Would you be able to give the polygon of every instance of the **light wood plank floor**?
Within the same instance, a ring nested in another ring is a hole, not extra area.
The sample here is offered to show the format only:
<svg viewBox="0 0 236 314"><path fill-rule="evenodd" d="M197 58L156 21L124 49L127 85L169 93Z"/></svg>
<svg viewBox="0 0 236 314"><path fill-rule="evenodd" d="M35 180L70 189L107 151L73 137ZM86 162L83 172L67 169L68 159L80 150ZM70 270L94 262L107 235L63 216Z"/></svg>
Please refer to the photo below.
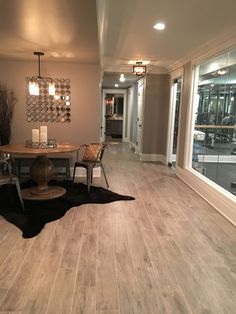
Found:
<svg viewBox="0 0 236 314"><path fill-rule="evenodd" d="M127 202L121 201L103 205L86 205L71 209L62 219L48 224L38 236L32 239L23 239L19 230L0 217L0 314L6 313L101 314L119 314L206 313L236 313L236 228L232 225L179 179L175 176L174 171L160 164L139 162L127 144L110 145L105 157L105 166L110 185L110 189L119 193L135 196L136 200ZM95 184L104 184L103 178L96 179Z"/></svg>

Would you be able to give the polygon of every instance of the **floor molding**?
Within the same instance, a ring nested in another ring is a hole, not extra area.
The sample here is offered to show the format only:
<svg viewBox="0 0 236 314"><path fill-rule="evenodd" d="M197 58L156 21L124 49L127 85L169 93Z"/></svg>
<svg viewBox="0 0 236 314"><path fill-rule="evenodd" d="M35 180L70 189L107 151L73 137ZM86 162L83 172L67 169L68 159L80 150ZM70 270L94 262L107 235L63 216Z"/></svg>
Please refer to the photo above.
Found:
<svg viewBox="0 0 236 314"><path fill-rule="evenodd" d="M166 163L166 156L161 154L142 154L142 152L139 156L139 157L141 161L146 161L161 162L164 164Z"/></svg>
<svg viewBox="0 0 236 314"><path fill-rule="evenodd" d="M227 219L236 226L236 197L232 194L219 186L199 173L192 169L182 169L178 167L176 169L176 175L180 178L187 184L196 192L200 195L219 212Z"/></svg>

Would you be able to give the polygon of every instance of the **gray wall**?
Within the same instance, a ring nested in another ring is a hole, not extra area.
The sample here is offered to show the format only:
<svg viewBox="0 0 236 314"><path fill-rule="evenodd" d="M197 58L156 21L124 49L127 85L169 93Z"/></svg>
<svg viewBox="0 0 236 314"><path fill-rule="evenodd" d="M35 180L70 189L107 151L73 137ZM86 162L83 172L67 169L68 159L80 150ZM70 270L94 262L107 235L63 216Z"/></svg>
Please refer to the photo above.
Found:
<svg viewBox="0 0 236 314"><path fill-rule="evenodd" d="M12 88L15 92L18 101L17 101L12 124L12 134L11 143L24 143L26 139L31 139L31 130L34 128L39 128L40 125L48 125L48 138L54 138L59 142L68 142L82 144L82 143L99 141L99 130L100 122L99 120L100 104L99 78L100 79L99 65L87 64L59 63L46 63L42 61L41 74L44 76L49 76L53 78L69 78L71 81L71 123L64 123L26 122L26 115L25 88L25 77L30 76L37 75L37 62L4 61L0 59L0 83L7 85L8 88Z"/></svg>
<svg viewBox="0 0 236 314"><path fill-rule="evenodd" d="M170 76L167 74L148 74L146 77L146 82L144 106L143 125L143 142L142 153L147 154L161 154L166 155L168 124L169 103L170 87Z"/></svg>
<svg viewBox="0 0 236 314"><path fill-rule="evenodd" d="M137 138L137 82L135 85L130 88L130 93L132 89L132 96L133 96L131 100L132 100L130 114L130 141L134 144L136 144Z"/></svg>

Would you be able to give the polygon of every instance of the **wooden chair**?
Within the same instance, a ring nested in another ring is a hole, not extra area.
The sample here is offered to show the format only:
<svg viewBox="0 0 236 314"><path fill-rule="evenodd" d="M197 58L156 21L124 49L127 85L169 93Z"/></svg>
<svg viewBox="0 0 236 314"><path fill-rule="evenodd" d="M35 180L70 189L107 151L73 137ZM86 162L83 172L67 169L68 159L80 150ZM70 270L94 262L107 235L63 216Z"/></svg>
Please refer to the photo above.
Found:
<svg viewBox="0 0 236 314"><path fill-rule="evenodd" d="M78 152L78 156L77 160L74 165L73 177L73 181L74 183L75 172L77 167L81 167L86 169L87 178L87 182L88 192L90 192L90 187L92 182L93 176L93 169L96 167L101 167L106 183L107 188L109 188L108 182L102 162L104 151L107 147L107 145L106 144L94 143L89 143L91 144L87 144L81 145L81 146ZM82 158L81 156L81 152L83 151Z"/></svg>
<svg viewBox="0 0 236 314"><path fill-rule="evenodd" d="M12 168L11 159L9 154L0 154L0 185L9 184L15 184L17 189L18 196L21 203L23 210L24 208L24 203L22 198L20 185L18 177L12 174Z"/></svg>

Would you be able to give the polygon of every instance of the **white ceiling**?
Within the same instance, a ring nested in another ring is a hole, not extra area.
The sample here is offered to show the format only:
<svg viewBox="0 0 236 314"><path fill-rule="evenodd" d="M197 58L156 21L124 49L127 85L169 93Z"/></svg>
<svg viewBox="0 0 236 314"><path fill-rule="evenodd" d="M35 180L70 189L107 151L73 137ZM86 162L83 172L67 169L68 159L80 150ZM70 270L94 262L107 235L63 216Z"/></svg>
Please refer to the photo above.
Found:
<svg viewBox="0 0 236 314"><path fill-rule="evenodd" d="M105 72L103 78L102 87L105 88L112 89L117 88L122 89L126 89L134 84L139 78L131 73L124 73L125 81L123 82L120 81L120 73L116 72L116 73L109 72ZM119 84L118 85L116 88L115 84Z"/></svg>
<svg viewBox="0 0 236 314"><path fill-rule="evenodd" d="M30 60L37 59L33 54L34 51L42 51L45 53L44 60L51 61L59 61L89 63L99 63L99 57L97 22L96 0L0 0L0 59Z"/></svg>
<svg viewBox="0 0 236 314"><path fill-rule="evenodd" d="M131 60L135 61L144 60L149 61L148 72L163 73L167 72L169 67L205 44L219 36L236 30L236 0L230 0L115 0L0 0L0 59L34 60L33 51L45 51L45 58L49 61L59 61L87 63L101 63L102 69L107 72L131 72L132 68L130 64ZM166 23L166 30L159 32L153 29L153 25L160 20Z"/></svg>
<svg viewBox="0 0 236 314"><path fill-rule="evenodd" d="M235 16L236 6L236 0L145 0L113 0L109 1L103 0L98 0L101 9L104 13L99 16L104 18L99 20L103 62L103 66L106 71L118 71L123 66L123 70L128 69L130 60L144 60L151 61L147 71L163 72L180 59L191 54L195 50L218 37L236 30L236 20ZM166 22L166 29L161 33L152 28L159 21Z"/></svg>

